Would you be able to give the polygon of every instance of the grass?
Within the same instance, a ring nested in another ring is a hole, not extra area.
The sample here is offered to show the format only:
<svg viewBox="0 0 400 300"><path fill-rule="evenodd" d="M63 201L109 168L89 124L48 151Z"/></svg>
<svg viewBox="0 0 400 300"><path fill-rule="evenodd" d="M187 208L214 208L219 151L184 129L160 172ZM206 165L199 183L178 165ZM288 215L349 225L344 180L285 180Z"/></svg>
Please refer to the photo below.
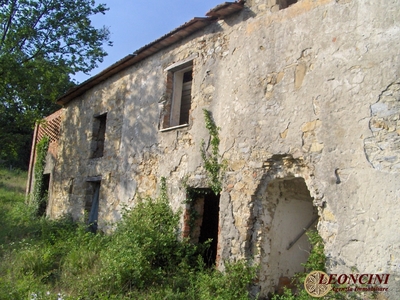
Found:
<svg viewBox="0 0 400 300"><path fill-rule="evenodd" d="M256 270L245 262L227 263L225 273L205 268L201 255L204 247L197 246L177 238L178 221L180 216L172 211L165 193L156 199L145 199L130 211L126 211L122 222L117 224L115 232L110 235L89 233L85 224L77 224L67 217L57 221L36 217L31 208L25 204L24 192L25 172L0 170L0 296L0 300L79 299L199 299L248 299L248 287L252 282Z"/></svg>
<svg viewBox="0 0 400 300"><path fill-rule="evenodd" d="M27 173L17 170L12 170L0 169L0 201L1 205L0 214L0 240L1 250L7 247L11 243L18 241L23 238L28 236L32 232L32 228L30 228L33 224L29 222L30 216L29 210L26 209L25 200L25 186L27 178Z"/></svg>
<svg viewBox="0 0 400 300"><path fill-rule="evenodd" d="M3 191L14 192L20 194L24 193L25 191L27 178L27 174L25 171L15 170L0 169L0 187Z"/></svg>

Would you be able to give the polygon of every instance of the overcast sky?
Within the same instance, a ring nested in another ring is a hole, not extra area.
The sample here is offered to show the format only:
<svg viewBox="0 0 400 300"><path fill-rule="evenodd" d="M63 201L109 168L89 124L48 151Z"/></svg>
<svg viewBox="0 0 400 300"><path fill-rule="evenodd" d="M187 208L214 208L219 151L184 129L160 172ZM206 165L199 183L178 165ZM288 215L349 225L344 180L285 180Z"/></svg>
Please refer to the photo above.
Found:
<svg viewBox="0 0 400 300"><path fill-rule="evenodd" d="M113 46L109 47L105 45L105 49L108 54L98 68L91 71L90 75L78 74L73 78L80 83L95 75L114 63L137 50L143 46L155 40L188 21L194 17L204 17L207 12L219 4L224 3L224 0L97 0L96 3L105 3L110 10L104 15L95 16L92 20L95 27L100 27L104 25L110 29Z"/></svg>

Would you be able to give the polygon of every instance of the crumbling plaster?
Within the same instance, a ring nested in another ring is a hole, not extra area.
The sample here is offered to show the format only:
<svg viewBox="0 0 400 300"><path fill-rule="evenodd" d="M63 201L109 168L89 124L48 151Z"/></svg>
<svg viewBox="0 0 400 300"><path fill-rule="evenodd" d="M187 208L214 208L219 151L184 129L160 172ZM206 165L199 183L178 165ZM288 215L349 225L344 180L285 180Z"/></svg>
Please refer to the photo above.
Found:
<svg viewBox="0 0 400 300"><path fill-rule="evenodd" d="M373 128L382 95L399 82L400 65L398 52L400 37L400 7L397 1L366 1L302 0L286 9L278 10L274 1L251 0L243 12L219 21L166 49L115 75L66 105L59 150L59 159L56 166L50 211L53 218L71 212L77 219L82 215L87 176L102 176L99 212L100 228L107 228L121 217L122 206L133 206L138 196L156 196L160 176L166 177L172 206L175 210L184 208L185 190L183 179L192 187L208 187L200 153L201 139L208 140L202 109L211 110L221 138L220 155L227 164L220 201L219 267L226 258L237 259L254 255L256 215L254 211L261 185L266 190L269 178L300 177L304 179L319 214L318 231L324 240L329 270L334 273L347 272L354 268L364 273L391 272L392 293L400 293L395 287L400 279L399 207L398 130L399 98L392 99L395 110L391 116L390 136L377 137L389 144L391 161L390 172L372 162L369 144L376 143L377 135ZM168 131L160 131L160 120L165 102L166 67L194 55L190 126ZM97 159L89 159L93 115L108 112L104 157ZM374 149L376 158L380 150Z"/></svg>

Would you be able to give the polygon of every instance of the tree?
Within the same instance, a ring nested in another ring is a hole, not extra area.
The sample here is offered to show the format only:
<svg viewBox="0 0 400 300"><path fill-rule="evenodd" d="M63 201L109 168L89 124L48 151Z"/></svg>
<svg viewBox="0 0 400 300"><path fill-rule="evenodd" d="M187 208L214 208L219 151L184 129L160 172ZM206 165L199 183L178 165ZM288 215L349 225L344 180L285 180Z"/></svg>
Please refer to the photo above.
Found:
<svg viewBox="0 0 400 300"><path fill-rule="evenodd" d="M106 54L103 48L103 43L109 41L109 30L104 27L97 29L91 25L90 17L96 14L103 14L109 9L103 4L96 5L94 0L0 0L0 160L11 162L21 162L21 155L29 151L29 140L35 121L53 112L58 108L55 104L56 99L75 84L69 76L81 71L86 73L96 67Z"/></svg>

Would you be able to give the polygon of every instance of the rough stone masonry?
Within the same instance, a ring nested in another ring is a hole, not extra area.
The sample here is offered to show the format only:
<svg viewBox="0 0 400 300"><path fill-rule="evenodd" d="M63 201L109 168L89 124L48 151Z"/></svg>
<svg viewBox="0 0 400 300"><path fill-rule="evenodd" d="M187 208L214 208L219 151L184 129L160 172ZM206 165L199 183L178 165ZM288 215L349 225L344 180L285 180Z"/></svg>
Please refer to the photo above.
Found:
<svg viewBox="0 0 400 300"><path fill-rule="evenodd" d="M309 247L306 237L301 234L304 227L315 227L324 240L328 273L379 273L390 274L388 289L384 296L390 299L399 299L400 293L400 49L400 1L375 0L302 0L296 1L251 0L224 4L211 10L207 18L192 20L131 56L127 57L59 99L59 103L64 104L56 163L51 171L50 194L47 214L55 218L67 213L78 219L96 202L98 206L98 228L107 232L121 217L122 207L133 207L138 196L157 196L161 176L166 178L172 208L185 210L189 207L185 203L187 188L202 191L210 188L200 151L203 139L209 147L210 136L205 127L203 109L210 111L219 130L220 141L219 150L220 160L226 164L218 206L217 221L218 226L216 263L221 270L225 260L250 259L260 265L257 290L263 296L275 291L282 280L302 270L301 263L307 259ZM179 118L185 110L189 120L182 123ZM93 199L97 187L101 187L97 199ZM208 213L204 205L202 219ZM189 97L182 95L188 90Z"/></svg>

